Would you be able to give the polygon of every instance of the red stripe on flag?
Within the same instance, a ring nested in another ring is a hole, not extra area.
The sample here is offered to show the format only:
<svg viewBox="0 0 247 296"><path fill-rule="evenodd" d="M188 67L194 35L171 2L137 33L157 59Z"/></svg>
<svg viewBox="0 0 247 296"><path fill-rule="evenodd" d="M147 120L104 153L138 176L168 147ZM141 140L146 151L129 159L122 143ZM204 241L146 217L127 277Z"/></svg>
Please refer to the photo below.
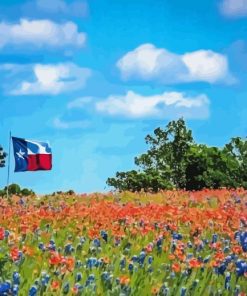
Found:
<svg viewBox="0 0 247 296"><path fill-rule="evenodd" d="M44 170L51 170L52 166L52 155L50 154L36 154L32 155L28 155L28 166L27 170L29 171Z"/></svg>

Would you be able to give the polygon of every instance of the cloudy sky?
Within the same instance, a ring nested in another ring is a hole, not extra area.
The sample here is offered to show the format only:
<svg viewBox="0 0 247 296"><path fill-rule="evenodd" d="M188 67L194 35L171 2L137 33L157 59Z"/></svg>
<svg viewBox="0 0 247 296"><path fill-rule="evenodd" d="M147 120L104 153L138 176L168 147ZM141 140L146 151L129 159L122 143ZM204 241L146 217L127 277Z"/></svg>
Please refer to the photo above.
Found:
<svg viewBox="0 0 247 296"><path fill-rule="evenodd" d="M144 137L158 126L165 127L169 120L183 116L192 130L196 141L210 145L221 146L234 136L247 136L247 0L186 0L73 0L2 0L0 4L0 144L8 151L8 137L11 129L13 136L36 140L48 140L52 146L53 156L53 170L49 172L37 172L13 173L14 165L12 156L10 181L32 188L39 193L73 189L78 192L87 192L108 190L105 183L107 177L113 176L117 170L128 170L134 168L133 157L145 151ZM0 169L0 188L6 185L7 168Z"/></svg>

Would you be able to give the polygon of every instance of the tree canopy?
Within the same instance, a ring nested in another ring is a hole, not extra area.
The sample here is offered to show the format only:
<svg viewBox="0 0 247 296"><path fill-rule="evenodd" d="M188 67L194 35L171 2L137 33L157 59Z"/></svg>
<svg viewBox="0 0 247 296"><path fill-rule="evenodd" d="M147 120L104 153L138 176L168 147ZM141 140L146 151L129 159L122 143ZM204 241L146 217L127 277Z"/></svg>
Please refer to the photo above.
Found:
<svg viewBox="0 0 247 296"><path fill-rule="evenodd" d="M0 146L0 168L5 166L5 160L7 155L6 151L5 153L1 145Z"/></svg>
<svg viewBox="0 0 247 296"><path fill-rule="evenodd" d="M148 148L147 152L135 158L134 161L138 169L125 172L117 172L115 177L107 179L107 184L121 191L125 190L134 191L152 191L156 192L162 189L169 189L173 188L191 190L200 190L204 188L213 188L215 189L224 187L231 188L243 187L247 189L247 139L242 139L239 137L234 138L222 148L209 146L195 143L192 135L192 131L188 129L184 120L181 117L179 120L169 122L165 129L159 128L155 129L153 135L147 135L145 139Z"/></svg>

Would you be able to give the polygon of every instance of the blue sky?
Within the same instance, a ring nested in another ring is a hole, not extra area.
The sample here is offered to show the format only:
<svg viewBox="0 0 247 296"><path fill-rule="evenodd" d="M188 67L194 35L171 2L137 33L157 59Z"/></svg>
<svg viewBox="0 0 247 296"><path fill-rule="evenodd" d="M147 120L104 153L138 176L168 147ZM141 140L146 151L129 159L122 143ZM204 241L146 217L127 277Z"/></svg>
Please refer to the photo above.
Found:
<svg viewBox="0 0 247 296"><path fill-rule="evenodd" d="M33 189L40 194L61 190L73 189L78 192L88 192L108 190L105 183L107 177L113 176L117 170L128 170L134 168L133 157L145 151L144 136L159 126L165 127L169 120L183 116L192 130L196 141L210 145L222 146L233 136L246 137L247 131L246 119L247 115L247 0L212 0L202 1L190 0L186 1L176 0L118 0L70 0L35 0L31 1L3 0L0 5L0 111L0 143L7 151L9 131L15 136L36 140L48 140L52 146L53 156L53 170L48 172L36 172L14 173L13 156L11 162L10 181ZM0 188L6 185L7 167L0 170Z"/></svg>

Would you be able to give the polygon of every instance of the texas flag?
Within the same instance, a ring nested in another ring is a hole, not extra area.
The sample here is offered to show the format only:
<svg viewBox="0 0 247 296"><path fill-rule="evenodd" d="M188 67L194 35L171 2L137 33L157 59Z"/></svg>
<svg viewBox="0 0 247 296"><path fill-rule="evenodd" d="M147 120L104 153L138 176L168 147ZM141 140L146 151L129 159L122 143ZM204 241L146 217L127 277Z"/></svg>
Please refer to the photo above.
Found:
<svg viewBox="0 0 247 296"><path fill-rule="evenodd" d="M52 166L52 155L50 146L47 142L43 142L28 140L20 138L12 137L14 154L15 160L15 172L29 171L46 170L51 170Z"/></svg>

